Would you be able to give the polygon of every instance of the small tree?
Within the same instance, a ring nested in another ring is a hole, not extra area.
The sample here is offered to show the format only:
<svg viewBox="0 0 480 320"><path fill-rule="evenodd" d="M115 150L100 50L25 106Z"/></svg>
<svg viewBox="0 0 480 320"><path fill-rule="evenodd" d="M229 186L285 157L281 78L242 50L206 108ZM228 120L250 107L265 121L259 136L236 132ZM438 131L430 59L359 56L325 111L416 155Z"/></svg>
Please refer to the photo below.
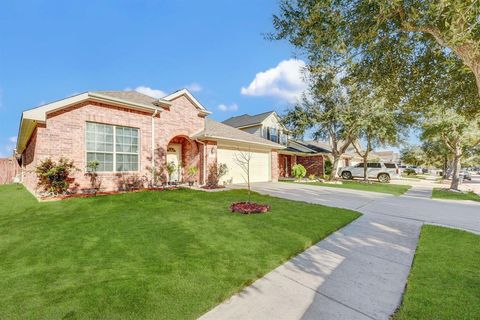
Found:
<svg viewBox="0 0 480 320"><path fill-rule="evenodd" d="M87 172L85 173L90 179L91 188L93 189L95 194L97 193L100 188L101 184L101 180L98 177L97 169L100 164L98 161L94 160L87 163Z"/></svg>
<svg viewBox="0 0 480 320"><path fill-rule="evenodd" d="M251 197L250 178L250 162L252 158L252 155L250 151L244 152L246 151L240 151L237 153L235 153L234 157L234 161L241 169L245 173L241 175L247 184L248 192L248 203L252 202L251 201Z"/></svg>
<svg viewBox="0 0 480 320"><path fill-rule="evenodd" d="M209 171L207 179L207 186L210 187L218 187L220 179L227 174L228 170L228 168L226 164L222 163L218 164L215 162L209 165Z"/></svg>
<svg viewBox="0 0 480 320"><path fill-rule="evenodd" d="M44 160L36 167L35 171L37 175L38 179L38 185L42 187L46 191L52 194L61 194L66 192L74 179L69 176L74 172L78 170L74 165L73 161L62 157L57 162L53 161L50 157Z"/></svg>
<svg viewBox="0 0 480 320"><path fill-rule="evenodd" d="M295 164L297 165L292 166L292 175L297 181L305 177L307 172L304 166L300 164Z"/></svg>

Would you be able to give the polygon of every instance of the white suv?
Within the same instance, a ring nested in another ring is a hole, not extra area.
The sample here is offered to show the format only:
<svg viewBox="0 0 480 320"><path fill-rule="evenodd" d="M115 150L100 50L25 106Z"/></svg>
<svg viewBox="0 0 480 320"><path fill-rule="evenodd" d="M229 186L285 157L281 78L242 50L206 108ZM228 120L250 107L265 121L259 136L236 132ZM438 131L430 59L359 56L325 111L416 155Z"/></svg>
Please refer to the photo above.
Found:
<svg viewBox="0 0 480 320"><path fill-rule="evenodd" d="M392 177L397 177L399 174L399 169L395 163L371 162L367 162L367 176L370 178L378 179L378 181L384 183L388 183ZM344 179L348 180L361 177L363 178L364 174L364 163L360 163L353 166L348 166L340 169L340 176Z"/></svg>

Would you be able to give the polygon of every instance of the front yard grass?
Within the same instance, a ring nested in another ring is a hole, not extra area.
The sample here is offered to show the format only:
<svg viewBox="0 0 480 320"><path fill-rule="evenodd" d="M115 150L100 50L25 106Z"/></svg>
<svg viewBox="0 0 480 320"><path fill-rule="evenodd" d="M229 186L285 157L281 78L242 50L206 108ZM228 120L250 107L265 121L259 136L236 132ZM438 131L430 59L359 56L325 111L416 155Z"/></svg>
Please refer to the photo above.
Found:
<svg viewBox="0 0 480 320"><path fill-rule="evenodd" d="M438 188L434 188L432 194L432 198L437 199L461 200L465 200L480 201L480 196L477 194L471 191L467 192L454 192L450 191L447 189Z"/></svg>
<svg viewBox="0 0 480 320"><path fill-rule="evenodd" d="M416 319L480 319L480 273L478 268L480 264L480 236L467 232L437 226L425 225L422 230L413 265L408 280L407 288L401 306L393 318L397 320Z"/></svg>
<svg viewBox="0 0 480 320"><path fill-rule="evenodd" d="M246 200L246 190L236 190L211 193L189 190L180 190L160 192L149 191L91 198L38 203L22 186L10 185L0 187L0 319L194 319L287 260L358 217L359 213L353 211L316 205L253 194L252 201L271 204L271 213L256 215L242 215L229 212L228 207L232 201Z"/></svg>
<svg viewBox="0 0 480 320"><path fill-rule="evenodd" d="M351 181L339 180L343 183L339 184L328 183L316 182L305 182L306 185L316 185L326 187L350 189L365 191L384 193L391 194L397 196L402 195L412 187L409 185L405 185L386 183L382 183L374 182L366 183L359 181ZM284 182L294 182L285 180Z"/></svg>

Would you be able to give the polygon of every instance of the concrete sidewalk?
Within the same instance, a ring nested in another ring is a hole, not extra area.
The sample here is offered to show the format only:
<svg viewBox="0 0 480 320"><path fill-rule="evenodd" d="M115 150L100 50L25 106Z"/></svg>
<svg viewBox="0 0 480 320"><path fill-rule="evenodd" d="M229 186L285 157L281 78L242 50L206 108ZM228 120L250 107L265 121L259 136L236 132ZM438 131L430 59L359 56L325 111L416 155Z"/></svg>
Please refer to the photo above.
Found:
<svg viewBox="0 0 480 320"><path fill-rule="evenodd" d="M241 292L215 308L200 318L204 320L251 319L364 319L388 319L399 304L415 251L421 223L407 223L398 219L386 219L363 216L346 227L323 240L296 257L271 272Z"/></svg>

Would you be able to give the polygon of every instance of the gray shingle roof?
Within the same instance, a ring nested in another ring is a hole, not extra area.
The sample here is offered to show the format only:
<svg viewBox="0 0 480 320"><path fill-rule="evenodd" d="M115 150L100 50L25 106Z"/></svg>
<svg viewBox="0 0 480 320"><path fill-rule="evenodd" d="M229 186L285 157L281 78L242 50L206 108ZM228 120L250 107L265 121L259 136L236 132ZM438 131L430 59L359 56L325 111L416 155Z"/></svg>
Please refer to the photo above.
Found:
<svg viewBox="0 0 480 320"><path fill-rule="evenodd" d="M205 129L201 132L195 135L194 138L204 139L213 138L221 139L238 141L246 143L261 145L266 146L270 146L274 149L282 149L286 147L252 134L243 131L224 124L211 119L205 118Z"/></svg>
<svg viewBox="0 0 480 320"><path fill-rule="evenodd" d="M94 91L94 93L101 94L101 95L110 96L110 97L125 100L134 103L139 103L149 105L156 106L155 102L164 99L159 99L140 93L136 91Z"/></svg>
<svg viewBox="0 0 480 320"><path fill-rule="evenodd" d="M259 124L263 121L275 111L269 111L260 114L254 115L250 115L246 114L238 116L232 117L223 121L222 123L230 126L235 128L248 126L252 125Z"/></svg>

